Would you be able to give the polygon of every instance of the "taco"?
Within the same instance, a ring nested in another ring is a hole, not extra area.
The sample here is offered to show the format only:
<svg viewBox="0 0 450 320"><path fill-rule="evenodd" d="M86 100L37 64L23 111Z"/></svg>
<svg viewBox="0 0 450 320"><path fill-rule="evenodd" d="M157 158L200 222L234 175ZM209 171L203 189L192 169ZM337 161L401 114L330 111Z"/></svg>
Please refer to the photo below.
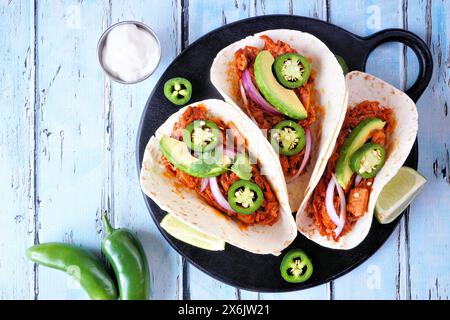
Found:
<svg viewBox="0 0 450 320"><path fill-rule="evenodd" d="M280 29L265 31L246 38L230 45L219 52L211 67L211 81L227 102L241 108L270 141L274 150L279 156L283 174L286 179L291 209L296 213L302 201L309 181L321 167L316 165L318 160L329 156L328 146L336 137L336 130L343 120L347 98L345 80L342 70L335 57L325 44L311 34L293 30Z"/></svg>
<svg viewBox="0 0 450 320"><path fill-rule="evenodd" d="M181 109L170 117L156 132L149 142L145 150L140 178L142 190L161 208L195 229L212 236L222 239L230 244L251 252L261 254L278 254L293 241L297 233L295 222L289 207L286 189L278 160L269 150L268 143L258 130L251 130L249 125L250 121L237 109L220 100L204 100Z"/></svg>
<svg viewBox="0 0 450 320"><path fill-rule="evenodd" d="M349 93L349 106L337 140L332 144L333 152L321 177L310 182L310 190L296 216L296 220L299 231L307 237L323 246L339 249L351 249L363 241L367 235L371 226L375 203L384 185L392 179L405 161L414 143L418 127L418 115L414 102L404 93L385 82L366 73L356 71L349 73L346 77Z"/></svg>

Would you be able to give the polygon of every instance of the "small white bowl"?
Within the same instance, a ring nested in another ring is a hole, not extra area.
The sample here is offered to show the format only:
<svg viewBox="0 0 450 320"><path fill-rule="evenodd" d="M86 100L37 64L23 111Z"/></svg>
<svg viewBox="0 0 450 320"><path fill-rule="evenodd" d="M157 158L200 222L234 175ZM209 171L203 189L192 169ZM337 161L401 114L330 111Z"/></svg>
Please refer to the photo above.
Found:
<svg viewBox="0 0 450 320"><path fill-rule="evenodd" d="M100 65L105 74L112 80L122 84L133 84L141 82L147 79L156 69L159 64L161 57L161 47L160 42L155 32L149 27L145 24L141 22L135 21L123 21L114 24L109 27L104 31L99 40L97 46L97 54ZM116 27L120 25L124 25L125 24L133 24L149 33L156 40L158 47L158 60L155 65L154 69L152 70L142 78L135 81L125 81L117 77L109 72L105 66L103 62L103 51L107 37L112 30Z"/></svg>

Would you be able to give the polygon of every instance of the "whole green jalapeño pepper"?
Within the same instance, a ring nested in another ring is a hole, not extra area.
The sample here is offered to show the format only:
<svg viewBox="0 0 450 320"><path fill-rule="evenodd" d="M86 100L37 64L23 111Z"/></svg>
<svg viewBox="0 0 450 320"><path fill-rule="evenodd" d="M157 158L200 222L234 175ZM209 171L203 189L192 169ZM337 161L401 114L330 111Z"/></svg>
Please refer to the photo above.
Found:
<svg viewBox="0 0 450 320"><path fill-rule="evenodd" d="M285 255L281 263L280 267L280 271L282 276L285 281L292 283L301 283L307 281L311 276L313 272L313 266L311 261L307 255L303 251L299 249L292 249Z"/></svg>
<svg viewBox="0 0 450 320"><path fill-rule="evenodd" d="M102 251L112 266L116 276L119 288L120 300L145 300L149 298L150 282L150 277L148 263L142 245L134 235L128 229L114 229L110 224L105 211L103 218L107 235L102 239Z"/></svg>
<svg viewBox="0 0 450 320"><path fill-rule="evenodd" d="M59 270L63 271L72 276L86 291L91 299L96 300L113 300L117 299L117 291L113 280L104 268L98 258L90 252L79 247L73 245L62 243L46 243L44 244L34 245L26 250L26 256L35 263Z"/></svg>

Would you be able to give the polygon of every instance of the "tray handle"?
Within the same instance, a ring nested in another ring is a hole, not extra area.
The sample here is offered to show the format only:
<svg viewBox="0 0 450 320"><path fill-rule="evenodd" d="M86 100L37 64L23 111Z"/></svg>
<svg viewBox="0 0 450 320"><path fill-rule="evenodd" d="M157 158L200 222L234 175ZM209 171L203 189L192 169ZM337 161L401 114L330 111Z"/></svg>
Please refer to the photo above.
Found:
<svg viewBox="0 0 450 320"><path fill-rule="evenodd" d="M417 79L414 83L406 92L413 101L417 102L429 83L432 76L433 68L433 60L429 49L424 41L412 32L401 29L387 29L376 33L366 38L365 38L367 46L367 53L364 65L364 70L366 66L367 58L376 47L387 42L400 42L412 49L418 59L419 65L419 71Z"/></svg>

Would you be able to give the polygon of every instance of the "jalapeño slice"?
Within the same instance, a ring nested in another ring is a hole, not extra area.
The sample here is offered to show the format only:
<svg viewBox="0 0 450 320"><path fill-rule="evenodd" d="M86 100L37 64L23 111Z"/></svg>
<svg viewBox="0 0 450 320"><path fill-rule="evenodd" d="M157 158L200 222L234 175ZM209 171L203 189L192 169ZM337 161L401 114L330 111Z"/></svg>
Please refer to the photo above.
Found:
<svg viewBox="0 0 450 320"><path fill-rule="evenodd" d="M373 178L380 171L384 164L385 160L385 149L381 145L372 143L368 143L364 145L353 154L350 160L350 166L354 172L364 178Z"/></svg>
<svg viewBox="0 0 450 320"><path fill-rule="evenodd" d="M285 120L275 125L271 131L271 141L272 145L276 151L283 155L290 156L294 155L302 151L305 146L306 142L305 131L299 124L291 120Z"/></svg>
<svg viewBox="0 0 450 320"><path fill-rule="evenodd" d="M240 214L246 215L251 214L257 210L261 205L264 199L264 196L262 191L258 185L252 182L244 180L238 180L237 182L233 183L230 187L228 191L228 201L233 210Z"/></svg>
<svg viewBox="0 0 450 320"><path fill-rule="evenodd" d="M313 266L311 261L307 255L303 251L299 249L292 249L285 255L281 263L280 267L280 271L282 276L285 281L292 283L301 283L307 281L311 276L313 272Z"/></svg>
<svg viewBox="0 0 450 320"><path fill-rule="evenodd" d="M187 103L191 99L192 91L192 86L189 80L181 77L177 77L168 80L164 85L164 91L165 97L175 105L183 105Z"/></svg>
<svg viewBox="0 0 450 320"><path fill-rule="evenodd" d="M310 64L306 57L293 53L287 53L277 57L274 62L273 67L275 75L277 79L280 84L287 88L294 89L299 87L306 83L309 78L311 71Z"/></svg>
<svg viewBox="0 0 450 320"><path fill-rule="evenodd" d="M207 120L195 120L188 125L185 129L183 135L183 140L190 149L197 152L207 152L212 150L218 145L221 140L221 135L220 131L218 127L214 122Z"/></svg>

